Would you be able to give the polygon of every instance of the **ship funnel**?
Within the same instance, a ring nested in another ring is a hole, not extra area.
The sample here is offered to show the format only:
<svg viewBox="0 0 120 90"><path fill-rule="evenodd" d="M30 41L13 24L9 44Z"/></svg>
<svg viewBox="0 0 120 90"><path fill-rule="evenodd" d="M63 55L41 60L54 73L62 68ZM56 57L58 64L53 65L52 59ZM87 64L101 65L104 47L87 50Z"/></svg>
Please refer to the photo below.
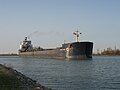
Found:
<svg viewBox="0 0 120 90"><path fill-rule="evenodd" d="M72 33L76 36L76 42L79 42L78 37L80 36L78 35L83 33L78 33L80 32L78 30Z"/></svg>

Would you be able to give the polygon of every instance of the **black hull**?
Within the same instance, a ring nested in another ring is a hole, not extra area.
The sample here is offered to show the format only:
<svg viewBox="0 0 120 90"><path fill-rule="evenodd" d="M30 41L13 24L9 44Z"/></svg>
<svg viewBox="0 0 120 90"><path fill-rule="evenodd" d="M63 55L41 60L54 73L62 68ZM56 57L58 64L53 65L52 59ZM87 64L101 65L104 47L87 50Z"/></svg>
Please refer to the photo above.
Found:
<svg viewBox="0 0 120 90"><path fill-rule="evenodd" d="M62 59L79 59L79 60L83 59L87 59L92 58L93 43L91 42L74 42L76 43L71 43L63 44L62 47L55 49L45 49L37 51L31 51L19 52L19 56L26 57L31 57L40 58L44 58L51 59L49 58Z"/></svg>

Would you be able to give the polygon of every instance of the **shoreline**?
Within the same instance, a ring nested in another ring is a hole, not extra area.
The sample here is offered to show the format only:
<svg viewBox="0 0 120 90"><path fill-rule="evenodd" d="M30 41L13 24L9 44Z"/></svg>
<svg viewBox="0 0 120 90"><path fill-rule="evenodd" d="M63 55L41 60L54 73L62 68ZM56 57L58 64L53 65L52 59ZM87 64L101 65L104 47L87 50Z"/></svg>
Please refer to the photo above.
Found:
<svg viewBox="0 0 120 90"><path fill-rule="evenodd" d="M0 56L20 56L17 54L0 54Z"/></svg>
<svg viewBox="0 0 120 90"><path fill-rule="evenodd" d="M99 54L95 54L92 56L120 56L120 55L99 55L101 54L97 55Z"/></svg>
<svg viewBox="0 0 120 90"><path fill-rule="evenodd" d="M13 69L10 67L8 67L4 65L0 64L0 75L1 83L3 84L3 85L0 85L0 88L2 88L2 86L5 86L5 87L6 88L7 88L6 85L7 86L9 86L8 88L10 88L10 87L14 87L19 88L15 86L17 85L15 85L17 81L18 87L20 85L21 88L22 86L22 90L26 90L27 87L27 90L53 90L51 88L47 88L47 87L40 85L42 84L36 83L38 82L24 75L20 72L16 71L18 70ZM12 86L11 83L14 83ZM6 90L10 90L9 89L4 89ZM2 83L3 82L5 81L5 83ZM5 78L4 76L5 76L6 76ZM4 78L3 80L3 76ZM8 83L7 81L8 79ZM21 90L20 88L19 90ZM7 85L6 84L7 82ZM9 85L8 84L9 82Z"/></svg>

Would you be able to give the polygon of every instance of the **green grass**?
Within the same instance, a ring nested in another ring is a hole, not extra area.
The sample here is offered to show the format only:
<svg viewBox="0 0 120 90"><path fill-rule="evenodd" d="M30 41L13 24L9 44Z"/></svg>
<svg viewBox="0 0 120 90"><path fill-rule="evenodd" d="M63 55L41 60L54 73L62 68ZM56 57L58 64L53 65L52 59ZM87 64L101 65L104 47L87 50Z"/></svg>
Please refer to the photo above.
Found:
<svg viewBox="0 0 120 90"><path fill-rule="evenodd" d="M13 75L8 74L10 73L6 73L6 71L4 71L0 70L0 90L26 90L24 89L20 89L24 87L20 87L23 86L21 81L20 81Z"/></svg>

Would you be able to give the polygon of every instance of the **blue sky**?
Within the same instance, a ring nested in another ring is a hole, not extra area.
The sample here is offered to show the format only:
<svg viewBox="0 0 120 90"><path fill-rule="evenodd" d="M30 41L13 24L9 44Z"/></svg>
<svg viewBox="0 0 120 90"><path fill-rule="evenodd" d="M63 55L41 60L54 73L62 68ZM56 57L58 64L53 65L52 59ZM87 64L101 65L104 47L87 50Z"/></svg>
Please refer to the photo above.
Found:
<svg viewBox="0 0 120 90"><path fill-rule="evenodd" d="M108 47L114 48L115 46L120 49L120 42L119 38L120 30L120 0L0 0L0 53L17 53L17 51L19 47L19 43L23 40L26 35L27 37L30 33L31 35L31 39L34 46L40 46L44 48L51 48L59 46L64 42L64 40L67 42L73 42L75 41L75 37L72 33L77 30L78 30L83 33L82 34L79 38L80 41L90 41L94 42L94 52L96 52L98 48L99 49L101 50ZM37 33L32 35L32 33L33 33L37 31Z"/></svg>

